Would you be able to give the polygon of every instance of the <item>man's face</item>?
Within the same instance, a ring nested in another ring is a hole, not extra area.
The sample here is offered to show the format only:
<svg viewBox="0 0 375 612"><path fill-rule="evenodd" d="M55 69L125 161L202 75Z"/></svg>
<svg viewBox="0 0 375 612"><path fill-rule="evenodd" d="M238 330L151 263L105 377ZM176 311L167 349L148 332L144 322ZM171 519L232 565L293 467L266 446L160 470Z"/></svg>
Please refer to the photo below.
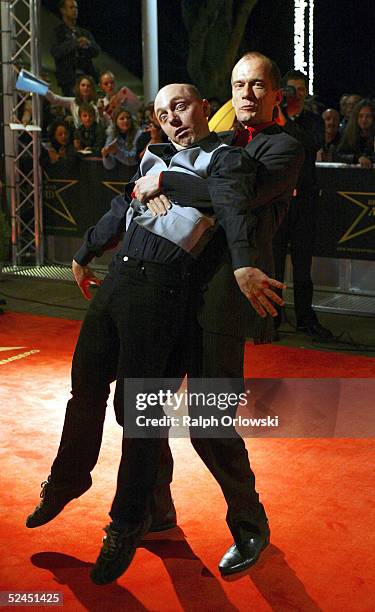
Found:
<svg viewBox="0 0 375 612"><path fill-rule="evenodd" d="M339 104L340 104L340 112L342 116L345 116L346 114L346 106L348 97L349 96L345 94L341 96Z"/></svg>
<svg viewBox="0 0 375 612"><path fill-rule="evenodd" d="M114 94L115 90L115 81L114 77L110 74L103 74L100 81L100 86L103 92L109 97L110 97Z"/></svg>
<svg viewBox="0 0 375 612"><path fill-rule="evenodd" d="M328 109L322 114L325 124L325 130L327 134L335 136L338 130L339 124L339 118L340 118L339 114L336 110L332 109Z"/></svg>
<svg viewBox="0 0 375 612"><path fill-rule="evenodd" d="M305 100L307 96L308 92L304 79L288 79L287 84L288 86L292 86L296 89L296 94L295 103L300 112L304 105Z"/></svg>
<svg viewBox="0 0 375 612"><path fill-rule="evenodd" d="M91 127L93 123L93 119L91 115L86 111L82 111L80 114L80 119L82 124L86 129Z"/></svg>
<svg viewBox="0 0 375 612"><path fill-rule="evenodd" d="M270 70L268 63L261 59L257 57L240 60L233 69L232 78L232 102L237 119L242 123L250 126L264 123L272 121L274 108L281 100L281 91L273 88L269 72Z"/></svg>
<svg viewBox="0 0 375 612"><path fill-rule="evenodd" d="M65 1L64 5L60 9L62 17L68 20L69 21L76 22L76 21L78 17L78 6L76 1L74 0L65 0Z"/></svg>
<svg viewBox="0 0 375 612"><path fill-rule="evenodd" d="M374 118L370 107L363 107L360 111L358 117L358 126L362 132L366 133L369 132L373 124Z"/></svg>
<svg viewBox="0 0 375 612"><path fill-rule="evenodd" d="M183 148L191 145L200 140L209 134L207 115L209 108L208 100L199 100L189 88L180 84L171 84L161 89L155 99L154 107L156 116L163 130L171 141Z"/></svg>
<svg viewBox="0 0 375 612"><path fill-rule="evenodd" d="M361 99L359 95L351 95L347 97L346 106L346 115L345 115L347 119L350 117L355 106L360 100Z"/></svg>

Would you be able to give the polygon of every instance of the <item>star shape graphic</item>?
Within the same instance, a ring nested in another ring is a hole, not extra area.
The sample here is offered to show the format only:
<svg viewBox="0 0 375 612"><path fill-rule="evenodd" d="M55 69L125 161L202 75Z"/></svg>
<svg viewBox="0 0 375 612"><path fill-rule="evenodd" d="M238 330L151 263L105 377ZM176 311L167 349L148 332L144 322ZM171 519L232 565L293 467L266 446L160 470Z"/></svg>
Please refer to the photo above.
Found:
<svg viewBox="0 0 375 612"><path fill-rule="evenodd" d="M339 192L337 193L359 207L361 211L351 225L339 240L338 244L341 244L349 240L369 232L375 230L375 193L371 192ZM362 197L367 202L359 200L358 196ZM374 221L371 225L370 219L373 215ZM364 220L365 227L360 223ZM368 215L369 219L363 219Z"/></svg>
<svg viewBox="0 0 375 612"><path fill-rule="evenodd" d="M124 192L124 188L128 183L130 181L102 181L102 184L116 193L122 195ZM122 187L122 189L119 188Z"/></svg>
<svg viewBox="0 0 375 612"><path fill-rule="evenodd" d="M61 196L61 193L79 182L78 179L57 179L49 177L46 171L44 171L44 175L47 182L54 183L58 183L63 185L57 189L53 189L54 196L60 204L60 208L57 208L51 204L45 199L44 203L46 207L51 209L59 216L68 221L71 225L77 226L77 223ZM48 189L48 184L46 184L44 189Z"/></svg>

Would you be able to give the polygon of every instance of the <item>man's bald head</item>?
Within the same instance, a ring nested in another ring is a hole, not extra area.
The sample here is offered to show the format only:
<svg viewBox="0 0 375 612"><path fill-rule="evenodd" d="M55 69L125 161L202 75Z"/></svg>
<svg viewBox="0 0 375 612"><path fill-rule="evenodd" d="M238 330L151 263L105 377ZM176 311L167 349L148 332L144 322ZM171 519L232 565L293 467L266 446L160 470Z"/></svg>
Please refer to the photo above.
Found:
<svg viewBox="0 0 375 612"><path fill-rule="evenodd" d="M172 142L179 147L184 148L197 142L209 134L207 117L209 112L209 104L207 100L203 99L195 86L191 84L181 83L175 83L167 85L160 89L155 99L154 105L155 113L163 130Z"/></svg>

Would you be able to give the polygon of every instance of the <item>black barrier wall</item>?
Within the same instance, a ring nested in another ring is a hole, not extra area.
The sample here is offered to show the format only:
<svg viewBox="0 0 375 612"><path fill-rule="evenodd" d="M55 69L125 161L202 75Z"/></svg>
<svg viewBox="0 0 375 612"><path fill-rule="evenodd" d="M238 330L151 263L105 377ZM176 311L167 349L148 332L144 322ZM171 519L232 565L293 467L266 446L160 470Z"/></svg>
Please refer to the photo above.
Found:
<svg viewBox="0 0 375 612"><path fill-rule="evenodd" d="M94 225L98 220L110 207L111 201L115 196L124 191L124 187L136 171L136 167L118 166L109 172L104 168L101 158L86 158L78 160L75 168L70 171L69 176L64 168L52 167L47 171L43 171L43 193L45 234L50 235L63 235L73 237L82 237L89 226Z"/></svg>
<svg viewBox="0 0 375 612"><path fill-rule="evenodd" d="M332 164L317 164L317 174L319 194L316 204L316 238L314 255L320 257L375 260L375 169L371 170ZM101 159L95 158L78 160L77 166L68 176L64 170L53 166L49 172L44 172L43 191L45 230L47 235L64 235L78 238L83 236L87 228L95 223L109 209L112 198L123 192L126 185L135 173L135 167L119 166L109 172L104 168Z"/></svg>

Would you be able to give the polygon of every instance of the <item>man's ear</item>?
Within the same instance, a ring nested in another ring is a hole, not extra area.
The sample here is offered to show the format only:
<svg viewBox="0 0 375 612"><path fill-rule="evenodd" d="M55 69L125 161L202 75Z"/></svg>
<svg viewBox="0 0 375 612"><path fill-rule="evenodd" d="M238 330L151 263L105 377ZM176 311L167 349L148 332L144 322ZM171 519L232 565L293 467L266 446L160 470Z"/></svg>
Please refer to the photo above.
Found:
<svg viewBox="0 0 375 612"><path fill-rule="evenodd" d="M202 105L205 116L208 118L210 114L211 108L210 104L207 99L203 99L202 101Z"/></svg>
<svg viewBox="0 0 375 612"><path fill-rule="evenodd" d="M283 96L282 90L280 89L278 89L276 95L276 97L275 104L278 105L281 103Z"/></svg>

